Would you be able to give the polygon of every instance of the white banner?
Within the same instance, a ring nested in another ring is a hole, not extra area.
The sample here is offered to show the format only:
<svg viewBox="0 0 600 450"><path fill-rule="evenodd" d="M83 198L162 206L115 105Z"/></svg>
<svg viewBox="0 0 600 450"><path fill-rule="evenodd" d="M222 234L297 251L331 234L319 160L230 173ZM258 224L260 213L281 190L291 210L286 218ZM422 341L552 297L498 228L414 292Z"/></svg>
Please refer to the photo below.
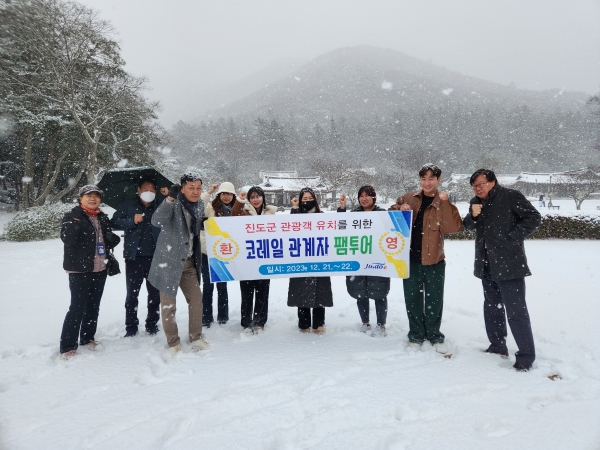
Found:
<svg viewBox="0 0 600 450"><path fill-rule="evenodd" d="M312 214L291 214L210 218L204 221L211 282L315 276L365 275L399 278L409 278L409 257L412 211L388 211L384 212L359 212Z"/></svg>

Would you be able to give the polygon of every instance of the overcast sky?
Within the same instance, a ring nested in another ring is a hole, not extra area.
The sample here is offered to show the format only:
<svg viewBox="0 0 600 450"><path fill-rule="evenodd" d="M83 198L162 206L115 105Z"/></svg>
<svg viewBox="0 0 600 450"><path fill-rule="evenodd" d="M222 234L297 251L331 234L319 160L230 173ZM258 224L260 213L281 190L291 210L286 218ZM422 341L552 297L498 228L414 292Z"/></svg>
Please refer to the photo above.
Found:
<svg viewBox="0 0 600 450"><path fill-rule="evenodd" d="M593 93L600 91L600 0L267 0L79 0L96 10L116 28L128 70L135 75L147 75L152 89L149 98L160 100L163 106L161 119L167 127L179 119L188 120L202 109L202 95L243 77L283 57L305 61L340 47L367 44L394 49L461 73L504 84L514 82L518 87L534 89L563 88Z"/></svg>

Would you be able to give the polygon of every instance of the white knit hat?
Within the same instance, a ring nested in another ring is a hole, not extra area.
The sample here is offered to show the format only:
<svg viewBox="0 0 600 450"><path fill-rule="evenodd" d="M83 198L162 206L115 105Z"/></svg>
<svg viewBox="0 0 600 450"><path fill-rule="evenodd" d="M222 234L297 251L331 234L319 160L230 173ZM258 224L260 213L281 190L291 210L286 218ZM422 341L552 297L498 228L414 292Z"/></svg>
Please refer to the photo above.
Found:
<svg viewBox="0 0 600 450"><path fill-rule="evenodd" d="M229 193L235 195L236 195L235 189L233 184L230 182L224 182L220 184L220 185L217 192L216 191L216 196L217 196L222 193Z"/></svg>

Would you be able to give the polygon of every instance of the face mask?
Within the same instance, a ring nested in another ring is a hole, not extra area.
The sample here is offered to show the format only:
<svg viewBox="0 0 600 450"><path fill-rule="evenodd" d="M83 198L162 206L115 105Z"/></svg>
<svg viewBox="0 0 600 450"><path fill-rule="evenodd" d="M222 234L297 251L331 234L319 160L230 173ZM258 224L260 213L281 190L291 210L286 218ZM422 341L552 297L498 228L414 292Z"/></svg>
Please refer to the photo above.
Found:
<svg viewBox="0 0 600 450"><path fill-rule="evenodd" d="M316 206L316 201L314 200L310 200L312 201L305 201L301 202L302 208L304 211L308 211L312 209Z"/></svg>
<svg viewBox="0 0 600 450"><path fill-rule="evenodd" d="M149 203L155 200L156 194L150 191L146 191L140 194L140 196L141 200L148 203Z"/></svg>

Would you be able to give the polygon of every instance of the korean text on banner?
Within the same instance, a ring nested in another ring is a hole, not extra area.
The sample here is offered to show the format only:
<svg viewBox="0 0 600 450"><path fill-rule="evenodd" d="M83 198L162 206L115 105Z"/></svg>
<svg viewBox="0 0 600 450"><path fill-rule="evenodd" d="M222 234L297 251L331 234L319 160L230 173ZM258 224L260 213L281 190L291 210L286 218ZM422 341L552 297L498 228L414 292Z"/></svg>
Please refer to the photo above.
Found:
<svg viewBox="0 0 600 450"><path fill-rule="evenodd" d="M315 276L366 275L406 279L409 275L409 257L412 211L389 211L385 212L351 212L343 214L312 214L229 217L207 219L204 224L206 233L207 250L211 282Z"/></svg>

